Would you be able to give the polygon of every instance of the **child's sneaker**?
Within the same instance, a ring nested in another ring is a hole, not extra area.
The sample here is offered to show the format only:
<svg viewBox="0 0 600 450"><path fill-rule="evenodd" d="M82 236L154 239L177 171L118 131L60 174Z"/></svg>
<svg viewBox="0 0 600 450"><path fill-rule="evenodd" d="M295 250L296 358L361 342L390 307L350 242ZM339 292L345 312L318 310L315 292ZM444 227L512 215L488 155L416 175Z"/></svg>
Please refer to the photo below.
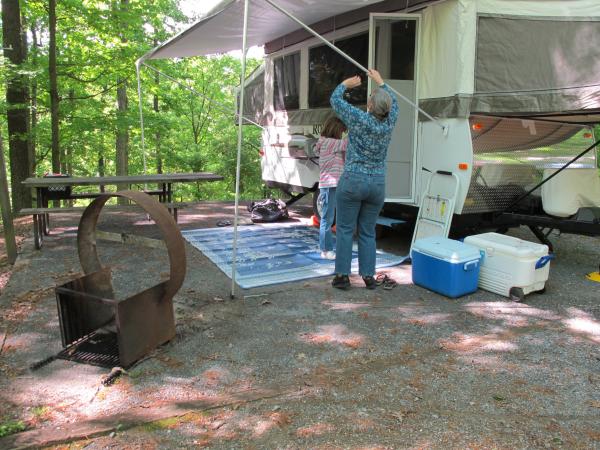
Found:
<svg viewBox="0 0 600 450"><path fill-rule="evenodd" d="M331 283L333 287L339 289L344 289L342 290L348 289L351 285L348 275L339 275L337 273Z"/></svg>
<svg viewBox="0 0 600 450"><path fill-rule="evenodd" d="M334 252L332 251L324 251L322 252L321 253L321 258L324 259L331 260L335 260L336 256Z"/></svg>

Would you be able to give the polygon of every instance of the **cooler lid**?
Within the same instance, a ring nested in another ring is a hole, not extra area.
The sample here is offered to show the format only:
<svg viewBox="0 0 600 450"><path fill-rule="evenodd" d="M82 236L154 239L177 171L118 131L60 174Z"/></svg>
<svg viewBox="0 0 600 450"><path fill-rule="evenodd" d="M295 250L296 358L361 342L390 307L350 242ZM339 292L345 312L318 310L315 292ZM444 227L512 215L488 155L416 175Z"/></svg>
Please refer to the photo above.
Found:
<svg viewBox="0 0 600 450"><path fill-rule="evenodd" d="M416 240L413 245L412 250L424 254L453 263L459 263L471 261L476 259L480 259L480 252L478 248L458 241L439 236L430 237Z"/></svg>
<svg viewBox="0 0 600 450"><path fill-rule="evenodd" d="M478 247L482 249L491 248L495 251L519 258L538 258L547 255L549 250L547 245L526 241L518 238L497 233L490 232L466 237L464 242Z"/></svg>

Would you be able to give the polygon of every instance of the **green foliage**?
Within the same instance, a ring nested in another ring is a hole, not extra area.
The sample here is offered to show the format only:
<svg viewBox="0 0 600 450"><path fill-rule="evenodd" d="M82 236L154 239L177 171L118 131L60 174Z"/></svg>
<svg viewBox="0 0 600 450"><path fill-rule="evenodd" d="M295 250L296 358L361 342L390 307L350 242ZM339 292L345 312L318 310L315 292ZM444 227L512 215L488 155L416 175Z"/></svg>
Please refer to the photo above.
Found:
<svg viewBox="0 0 600 450"><path fill-rule="evenodd" d="M6 422L0 423L0 438L26 430L26 425L21 421L8 421Z"/></svg>
<svg viewBox="0 0 600 450"><path fill-rule="evenodd" d="M46 406L36 406L31 409L31 412L35 418L41 418L46 415L50 412L50 408Z"/></svg>

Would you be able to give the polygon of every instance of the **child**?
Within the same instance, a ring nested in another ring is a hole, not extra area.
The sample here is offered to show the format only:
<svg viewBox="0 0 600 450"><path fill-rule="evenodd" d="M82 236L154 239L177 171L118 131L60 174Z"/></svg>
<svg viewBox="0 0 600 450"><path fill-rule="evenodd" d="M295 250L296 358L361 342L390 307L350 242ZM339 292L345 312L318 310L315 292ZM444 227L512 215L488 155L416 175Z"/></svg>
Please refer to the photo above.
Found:
<svg viewBox="0 0 600 450"><path fill-rule="evenodd" d="M314 148L315 154L319 157L320 175L319 186L320 192L318 200L321 210L319 241L322 259L335 260L332 233L331 229L335 215L336 198L335 197L338 181L343 171L344 161L348 139L342 139L342 134L346 131L346 127L342 121L334 116L325 121L321 135Z"/></svg>

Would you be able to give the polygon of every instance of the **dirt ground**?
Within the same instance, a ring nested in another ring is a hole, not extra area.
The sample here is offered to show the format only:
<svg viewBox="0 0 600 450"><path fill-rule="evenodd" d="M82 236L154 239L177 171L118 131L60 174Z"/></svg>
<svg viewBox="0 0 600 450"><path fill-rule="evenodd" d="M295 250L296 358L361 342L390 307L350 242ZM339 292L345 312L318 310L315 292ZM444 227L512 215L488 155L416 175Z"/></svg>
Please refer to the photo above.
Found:
<svg viewBox="0 0 600 450"><path fill-rule="evenodd" d="M187 244L187 276L175 300L177 337L151 353L108 387L101 383L110 370L58 359L33 372L29 366L60 351L61 342L54 287L82 274L76 250L77 216L67 214L54 218L52 232L41 251L34 250L30 236L21 243L21 253L0 298L0 427L20 422L25 430L0 439L0 448L225 448L346 449L431 448L435 449L600 448L600 285L585 279L585 274L599 269L600 239L566 235L552 235L558 259L553 260L545 294L531 295L521 304L482 290L454 301L411 284L410 264L384 270L399 283L394 290L365 290L358 276L352 277L353 288L347 292L331 289L329 277L239 291L230 299L231 280L201 253ZM114 283L119 299L153 285L168 274L168 260L163 250L104 241L99 246L103 262L113 268ZM214 227L217 221L232 218L233 204L203 203L179 213L182 229ZM138 213L113 214L101 219L97 229L158 237L155 226ZM405 255L411 238L390 232L378 242L381 249ZM292 221L307 222L307 207L301 206L292 211ZM526 228L509 234L535 241Z"/></svg>

